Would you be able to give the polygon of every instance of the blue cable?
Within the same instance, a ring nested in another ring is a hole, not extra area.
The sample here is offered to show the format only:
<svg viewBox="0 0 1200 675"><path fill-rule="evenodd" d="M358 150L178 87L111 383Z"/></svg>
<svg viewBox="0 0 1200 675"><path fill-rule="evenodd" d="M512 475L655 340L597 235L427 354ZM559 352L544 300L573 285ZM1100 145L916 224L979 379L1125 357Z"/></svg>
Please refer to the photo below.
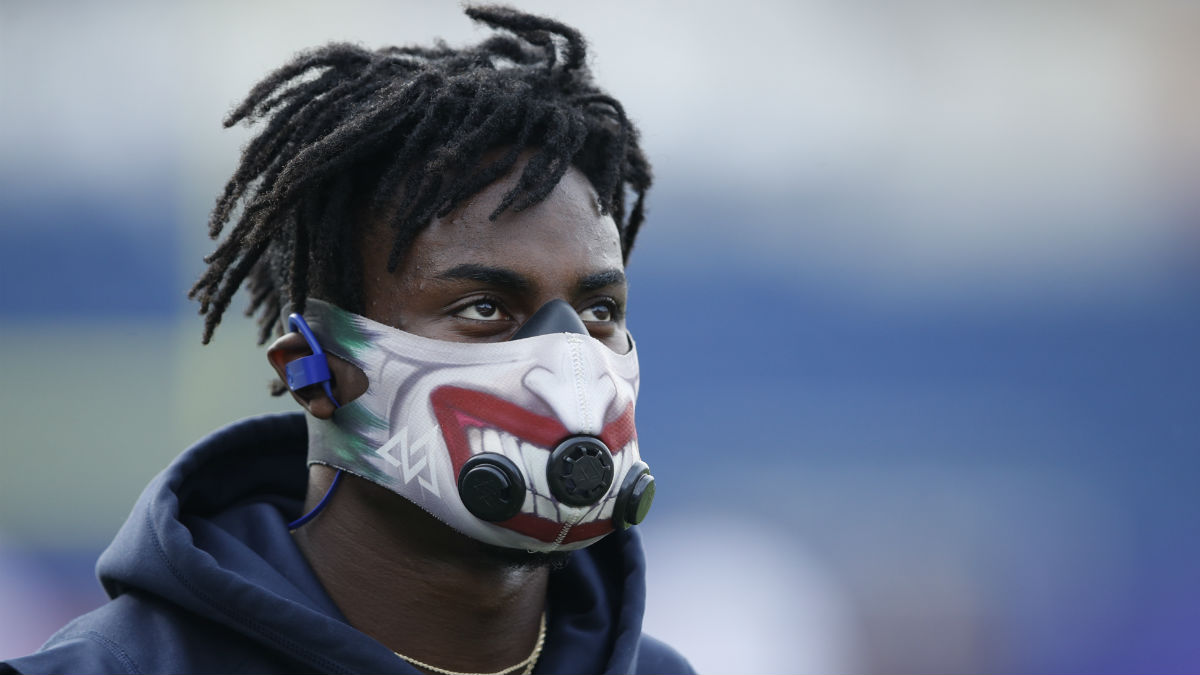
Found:
<svg viewBox="0 0 1200 675"><path fill-rule="evenodd" d="M288 524L288 529L293 530L297 529L310 521L318 515L325 507L333 494L341 479L343 472L339 469L326 493L318 504L306 514L294 521Z"/></svg>
<svg viewBox="0 0 1200 675"><path fill-rule="evenodd" d="M310 347L313 354L290 361L286 367L288 386L293 391L315 384L322 384L325 392L336 409L341 407L333 395L330 383L331 378L326 357L315 336L306 322L299 314L294 313L289 316L289 329L300 333ZM288 525L289 530L294 530L306 524L318 515L328 503L340 481L343 471L339 469L326 493L313 509Z"/></svg>

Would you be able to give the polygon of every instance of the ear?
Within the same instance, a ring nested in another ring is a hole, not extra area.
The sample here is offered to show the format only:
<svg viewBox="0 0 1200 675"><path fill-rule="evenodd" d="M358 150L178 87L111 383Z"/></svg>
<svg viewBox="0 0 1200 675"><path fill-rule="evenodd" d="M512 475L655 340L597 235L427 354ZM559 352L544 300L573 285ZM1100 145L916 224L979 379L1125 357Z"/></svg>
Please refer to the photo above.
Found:
<svg viewBox="0 0 1200 675"><path fill-rule="evenodd" d="M336 399L343 405L355 399L366 391L368 384L367 377L359 368L344 360L330 354L326 354L331 376L330 384ZM286 365L296 359L311 355L312 351L300 333L290 332L276 339L267 350L267 359L283 382L287 382ZM291 392L294 399L311 414L320 419L330 419L336 407L326 394L320 385L311 385Z"/></svg>

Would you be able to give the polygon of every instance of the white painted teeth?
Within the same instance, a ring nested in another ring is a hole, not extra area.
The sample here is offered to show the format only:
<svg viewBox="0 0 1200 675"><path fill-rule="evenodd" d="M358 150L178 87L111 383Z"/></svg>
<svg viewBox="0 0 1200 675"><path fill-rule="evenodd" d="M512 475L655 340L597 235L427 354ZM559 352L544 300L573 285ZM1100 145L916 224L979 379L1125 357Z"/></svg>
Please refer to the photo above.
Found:
<svg viewBox="0 0 1200 675"><path fill-rule="evenodd" d="M483 448L484 452L499 454L503 454L501 446L500 436L497 430L489 428L483 430L482 438L483 440Z"/></svg>
<svg viewBox="0 0 1200 675"><path fill-rule="evenodd" d="M615 498L605 499L598 517L599 520L606 520L611 518L615 502Z"/></svg>
<svg viewBox="0 0 1200 675"><path fill-rule="evenodd" d="M555 505L548 499L537 494L535 497L537 515L554 520L557 519L558 514Z"/></svg>
<svg viewBox="0 0 1200 675"><path fill-rule="evenodd" d="M515 436L507 433L502 433L500 437L505 455L515 463L520 465L522 461L518 442Z"/></svg>
<svg viewBox="0 0 1200 675"><path fill-rule="evenodd" d="M546 468L550 452L528 443L522 443L521 448L527 477L531 480L533 491L541 495L551 495L546 476Z"/></svg>
<svg viewBox="0 0 1200 675"><path fill-rule="evenodd" d="M535 456L540 453L543 468L549 452L531 444L521 442L518 437L503 430L492 428L468 426L466 432L471 454L475 455L483 452L501 454L507 457L520 466L529 456ZM542 494L549 494L548 489L541 489ZM544 486L545 481L543 476L541 482ZM521 446L526 449L523 455ZM526 471L531 470L527 464ZM530 473L543 473L544 471Z"/></svg>
<svg viewBox="0 0 1200 675"><path fill-rule="evenodd" d="M535 498L534 493L526 491L525 500L521 509L522 513L533 513L535 510Z"/></svg>

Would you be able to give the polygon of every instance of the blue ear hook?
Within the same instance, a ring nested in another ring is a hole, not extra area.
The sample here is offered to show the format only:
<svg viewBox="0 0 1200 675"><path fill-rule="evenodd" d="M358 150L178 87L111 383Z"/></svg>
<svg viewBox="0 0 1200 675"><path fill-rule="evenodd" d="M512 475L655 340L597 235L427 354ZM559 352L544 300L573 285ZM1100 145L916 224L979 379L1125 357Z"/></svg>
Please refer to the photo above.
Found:
<svg viewBox="0 0 1200 675"><path fill-rule="evenodd" d="M302 316L293 312L288 318L289 329L300 334L305 340L313 353L293 360L286 365L287 385L293 391L316 384L321 384L326 394L337 409L341 407L333 395L330 383L332 377L328 367L327 358L315 336ZM318 504L309 512L298 519L288 524L289 530L297 529L313 519L327 504L340 481L343 472L339 469L326 493Z"/></svg>
<svg viewBox="0 0 1200 675"><path fill-rule="evenodd" d="M326 356L315 336L303 317L296 313L291 313L288 319L289 330L301 333L313 353L308 356L297 358L286 365L287 384L290 390L295 391L314 384L322 384L325 392L336 408L341 407L333 395L330 383L331 377Z"/></svg>

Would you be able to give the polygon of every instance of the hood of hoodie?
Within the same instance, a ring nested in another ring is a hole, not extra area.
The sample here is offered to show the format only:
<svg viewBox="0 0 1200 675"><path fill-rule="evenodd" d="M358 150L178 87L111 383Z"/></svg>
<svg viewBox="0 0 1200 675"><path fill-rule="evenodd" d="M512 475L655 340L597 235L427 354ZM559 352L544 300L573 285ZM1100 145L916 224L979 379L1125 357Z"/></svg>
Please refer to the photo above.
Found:
<svg viewBox="0 0 1200 675"><path fill-rule="evenodd" d="M306 485L307 434L302 413L254 417L218 430L187 450L149 484L115 539L98 561L97 572L107 593L114 598L126 593L147 594L177 609L221 624L289 660L302 662L319 671L415 672L388 648L350 626L323 589L290 536L286 524L299 514ZM565 568L551 572L547 642L537 668L543 672L631 672L636 669L645 596L644 557L636 530L615 533L584 550L573 552Z"/></svg>

